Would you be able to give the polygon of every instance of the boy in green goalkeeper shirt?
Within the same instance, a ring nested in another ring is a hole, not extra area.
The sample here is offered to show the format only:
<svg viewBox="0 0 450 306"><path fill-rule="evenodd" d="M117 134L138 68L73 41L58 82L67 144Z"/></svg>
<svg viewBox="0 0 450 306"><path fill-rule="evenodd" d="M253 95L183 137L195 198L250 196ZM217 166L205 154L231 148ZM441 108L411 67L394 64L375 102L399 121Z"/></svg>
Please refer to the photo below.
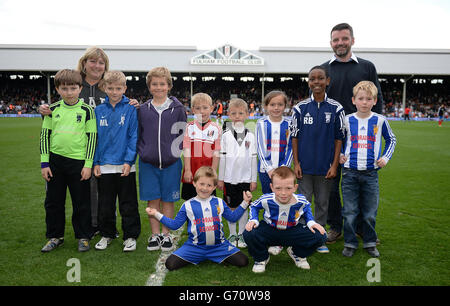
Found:
<svg viewBox="0 0 450 306"><path fill-rule="evenodd" d="M49 106L53 113L44 117L40 138L41 172L47 183L45 203L46 219L46 236L49 240L41 250L43 252L49 252L62 244L64 240L66 191L68 186L71 197L73 209L72 218L72 224L78 244L78 252L89 251L89 240L93 234L91 223L90 196L90 179L97 138L96 118L93 109L78 98L82 88L82 79L80 73L74 70L64 69L57 72L54 79L56 90L63 99Z"/></svg>

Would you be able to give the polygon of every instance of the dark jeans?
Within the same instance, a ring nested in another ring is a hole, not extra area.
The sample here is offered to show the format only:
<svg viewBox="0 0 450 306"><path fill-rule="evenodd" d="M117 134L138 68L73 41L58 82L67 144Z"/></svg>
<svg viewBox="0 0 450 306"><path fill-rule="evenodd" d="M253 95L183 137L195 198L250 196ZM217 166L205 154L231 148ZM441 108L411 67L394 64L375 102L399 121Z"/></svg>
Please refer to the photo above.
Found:
<svg viewBox="0 0 450 306"><path fill-rule="evenodd" d="M342 231L343 224L342 213L342 207L340 195L340 188L339 188L341 177L341 165L339 165L337 169L337 176L333 180L332 187L331 185L328 207L327 223L330 225L330 230L333 230L339 233Z"/></svg>
<svg viewBox="0 0 450 306"><path fill-rule="evenodd" d="M140 216L139 216L137 195L136 176L136 172L130 172L130 175L122 177L120 173L108 174L102 174L98 179L99 203L99 227L100 233L103 237L116 238L116 199L119 198L119 211L122 218L123 239L134 238L138 238L141 230Z"/></svg>
<svg viewBox="0 0 450 306"><path fill-rule="evenodd" d="M364 248L376 246L376 241L377 237L375 229L376 218L379 201L379 195L378 174L377 170L356 170L344 168L342 172L342 190L344 205L343 209L344 227L344 246L354 248L358 248L358 240L356 236L357 229L358 215L362 215L362 226L363 246Z"/></svg>
<svg viewBox="0 0 450 306"><path fill-rule="evenodd" d="M98 182L96 177L95 177L92 172L92 176L90 180L90 191L91 211L91 215L93 229L98 227Z"/></svg>
<svg viewBox="0 0 450 306"><path fill-rule="evenodd" d="M50 153L50 157L49 162L53 177L47 183L47 188L45 201L46 221L46 238L59 238L64 237L65 221L65 208L66 192L68 187L71 196L73 212L72 213L72 224L76 239L88 239L93 235L93 230L91 225L90 194L90 185L89 180L80 181L81 177L81 173L85 160L77 160Z"/></svg>
<svg viewBox="0 0 450 306"><path fill-rule="evenodd" d="M309 256L314 253L317 248L324 244L327 238L326 233L322 235L315 229L315 233L311 232L307 226L301 223L285 230L279 230L270 226L265 222L261 220L259 226L250 231L245 230L243 234L249 253L253 258L255 262L260 262L265 260L269 257L268 248L270 246L292 246L293 251L296 256L304 258Z"/></svg>

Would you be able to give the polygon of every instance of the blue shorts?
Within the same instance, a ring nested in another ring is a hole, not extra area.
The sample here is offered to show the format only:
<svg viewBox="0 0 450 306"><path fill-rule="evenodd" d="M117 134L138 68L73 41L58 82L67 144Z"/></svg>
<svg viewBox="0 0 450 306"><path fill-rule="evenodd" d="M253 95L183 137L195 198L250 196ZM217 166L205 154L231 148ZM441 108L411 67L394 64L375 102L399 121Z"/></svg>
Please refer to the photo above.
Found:
<svg viewBox="0 0 450 306"><path fill-rule="evenodd" d="M139 160L139 192L140 200L145 201L160 199L164 202L177 202L180 198L180 188L182 164L181 159L178 159L178 161L166 168L161 169L150 164Z"/></svg>
<svg viewBox="0 0 450 306"><path fill-rule="evenodd" d="M172 253L180 258L193 264L197 264L205 260L209 260L218 263L222 263L225 259L234 254L240 251L237 247L233 246L227 239L222 244L214 245L194 245L192 242L188 240L179 248Z"/></svg>

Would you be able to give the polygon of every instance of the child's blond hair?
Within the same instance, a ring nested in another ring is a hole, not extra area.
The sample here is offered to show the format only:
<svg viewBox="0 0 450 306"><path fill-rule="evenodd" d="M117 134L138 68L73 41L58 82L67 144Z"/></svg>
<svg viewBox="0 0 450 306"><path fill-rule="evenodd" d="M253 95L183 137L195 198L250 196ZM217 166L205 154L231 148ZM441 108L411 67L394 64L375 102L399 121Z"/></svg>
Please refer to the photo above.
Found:
<svg viewBox="0 0 450 306"><path fill-rule="evenodd" d="M212 167L208 166L201 166L195 173L193 180L195 183L202 177L212 178L214 182L215 187L216 186L218 182L218 179L216 171L214 171Z"/></svg>
<svg viewBox="0 0 450 306"><path fill-rule="evenodd" d="M169 89L170 90L171 89L173 85L172 78L170 71L165 67L155 67L148 72L146 76L146 83L148 87L149 88L150 88L150 84L153 77L161 77L166 79Z"/></svg>
<svg viewBox="0 0 450 306"><path fill-rule="evenodd" d="M197 102L204 101L208 103L208 105L212 106L212 99L208 94L204 93L196 93L196 94L192 96L191 101L191 107L193 108Z"/></svg>
<svg viewBox="0 0 450 306"><path fill-rule="evenodd" d="M85 66L86 63L88 59L95 59L102 58L105 63L105 71L106 73L109 69L109 59L107 55L104 51L104 50L98 47L94 46L87 48L86 50L82 57L78 60L77 70L80 72L83 79L86 77Z"/></svg>
<svg viewBox="0 0 450 306"><path fill-rule="evenodd" d="M360 81L358 84L353 87L353 97L356 97L357 93L361 90L366 92L367 93L371 94L374 99L376 99L377 98L378 90L376 86L373 82L369 81Z"/></svg>
<svg viewBox="0 0 450 306"><path fill-rule="evenodd" d="M234 98L229 101L228 109L229 109L233 107L237 107L244 108L248 113L248 105L246 101L242 99L238 98Z"/></svg>
<svg viewBox="0 0 450 306"><path fill-rule="evenodd" d="M106 72L103 79L105 85L106 84L118 83L124 86L126 86L126 77L124 73L118 70L113 70Z"/></svg>

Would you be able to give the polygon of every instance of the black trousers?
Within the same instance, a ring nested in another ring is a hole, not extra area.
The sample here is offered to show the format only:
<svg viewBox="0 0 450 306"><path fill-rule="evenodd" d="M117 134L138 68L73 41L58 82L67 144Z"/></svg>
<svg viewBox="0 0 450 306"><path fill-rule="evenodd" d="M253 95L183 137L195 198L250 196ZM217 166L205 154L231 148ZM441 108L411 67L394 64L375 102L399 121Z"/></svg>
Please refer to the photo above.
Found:
<svg viewBox="0 0 450 306"><path fill-rule="evenodd" d="M89 239L93 233L91 222L90 189L90 185L89 180L80 181L81 177L81 173L85 160L76 160L52 153L50 153L49 163L53 176L47 184L46 196L44 205L46 213L46 238L59 238L64 237L65 223L65 208L66 192L68 187L71 196L73 212L72 213L72 224L76 239Z"/></svg>
<svg viewBox="0 0 450 306"><path fill-rule="evenodd" d="M122 177L120 173L108 174L102 174L98 179L98 189L99 195L98 199L99 225L100 234L104 237L112 238L116 238L116 199L119 198L119 211L122 218L122 229L124 234L123 239L136 238L140 235L141 227L140 217L138 207L136 180L136 173L132 172L127 176Z"/></svg>

